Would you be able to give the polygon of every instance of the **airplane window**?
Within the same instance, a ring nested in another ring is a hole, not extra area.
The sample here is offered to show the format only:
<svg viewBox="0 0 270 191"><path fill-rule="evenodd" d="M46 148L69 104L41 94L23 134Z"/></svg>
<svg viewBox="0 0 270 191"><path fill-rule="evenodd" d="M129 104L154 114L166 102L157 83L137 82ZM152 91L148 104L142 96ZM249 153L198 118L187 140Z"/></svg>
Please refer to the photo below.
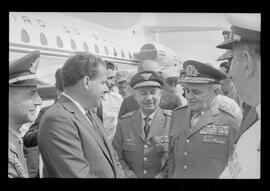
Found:
<svg viewBox="0 0 270 191"><path fill-rule="evenodd" d="M46 36L45 37L44 33L41 32L40 35L40 41L42 45L47 46L48 44Z"/></svg>
<svg viewBox="0 0 270 191"><path fill-rule="evenodd" d="M121 49L121 54L124 59L125 56L124 51Z"/></svg>
<svg viewBox="0 0 270 191"><path fill-rule="evenodd" d="M107 46L104 46L105 54L108 55L109 55L109 52Z"/></svg>
<svg viewBox="0 0 270 191"><path fill-rule="evenodd" d="M30 38L26 30L24 29L22 29L21 32L21 38L23 42L28 43L30 42Z"/></svg>
<svg viewBox="0 0 270 191"><path fill-rule="evenodd" d="M63 48L63 43L62 39L58 36L56 37L57 45L59 48Z"/></svg>
<svg viewBox="0 0 270 191"><path fill-rule="evenodd" d="M128 51L129 57L131 60L132 58L132 56L130 51Z"/></svg>
<svg viewBox="0 0 270 191"><path fill-rule="evenodd" d="M74 51L75 50L77 49L75 41L72 39L71 40L71 47Z"/></svg>
<svg viewBox="0 0 270 191"><path fill-rule="evenodd" d="M113 48L114 56L117 56L117 52L115 48Z"/></svg>
<svg viewBox="0 0 270 191"><path fill-rule="evenodd" d="M98 55L99 53L99 49L97 45L95 43L95 51Z"/></svg>
<svg viewBox="0 0 270 191"><path fill-rule="evenodd" d="M89 49L87 44L84 40L83 44L84 50L85 51L89 52Z"/></svg>

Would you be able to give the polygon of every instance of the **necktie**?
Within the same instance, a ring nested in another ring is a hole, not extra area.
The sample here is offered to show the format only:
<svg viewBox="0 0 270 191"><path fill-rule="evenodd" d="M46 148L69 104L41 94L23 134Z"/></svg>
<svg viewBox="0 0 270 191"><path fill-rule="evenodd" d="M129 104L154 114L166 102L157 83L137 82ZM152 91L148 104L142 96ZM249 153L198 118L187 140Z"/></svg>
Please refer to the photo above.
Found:
<svg viewBox="0 0 270 191"><path fill-rule="evenodd" d="M191 129L195 126L199 119L200 115L200 113L194 113L191 120Z"/></svg>
<svg viewBox="0 0 270 191"><path fill-rule="evenodd" d="M103 136L102 133L96 124L93 118L89 112L86 112L86 115L92 124L95 130L99 135L102 140L103 140Z"/></svg>
<svg viewBox="0 0 270 191"><path fill-rule="evenodd" d="M151 118L150 117L146 117L144 118L145 122L144 130L145 136L145 140L147 138L150 128L149 120L150 122Z"/></svg>

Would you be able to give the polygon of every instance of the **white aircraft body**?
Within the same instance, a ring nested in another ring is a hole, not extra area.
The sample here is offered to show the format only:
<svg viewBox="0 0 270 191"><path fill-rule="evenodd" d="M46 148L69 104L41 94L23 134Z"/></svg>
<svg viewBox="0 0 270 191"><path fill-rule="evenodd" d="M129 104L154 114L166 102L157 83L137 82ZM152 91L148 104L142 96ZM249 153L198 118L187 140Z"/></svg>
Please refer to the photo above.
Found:
<svg viewBox="0 0 270 191"><path fill-rule="evenodd" d="M42 53L39 62L39 67L37 73L38 78L53 85L55 82L54 76L56 69L62 66L70 54L75 51L88 51L97 55L106 60L111 61L117 65L119 70L126 70L130 71L135 70L138 63L143 60L148 59L156 60L161 63L164 67L170 66L174 66L181 63L180 59L168 48L163 46L157 42L149 42L148 39L155 40L155 33L151 31L151 26L147 28L142 29L142 24L138 23L128 29L120 30L111 29L92 23L80 20L63 14L57 13L11 12L9 20L9 59L12 60L21 57L34 50L38 50ZM133 34L140 30L140 36ZM143 21L143 17L139 22Z"/></svg>

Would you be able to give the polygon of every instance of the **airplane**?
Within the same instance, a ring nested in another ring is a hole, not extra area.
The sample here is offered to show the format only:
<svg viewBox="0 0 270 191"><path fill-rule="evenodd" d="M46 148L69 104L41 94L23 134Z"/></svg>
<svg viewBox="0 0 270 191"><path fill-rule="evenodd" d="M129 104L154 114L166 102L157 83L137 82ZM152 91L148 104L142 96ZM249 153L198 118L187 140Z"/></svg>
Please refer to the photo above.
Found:
<svg viewBox="0 0 270 191"><path fill-rule="evenodd" d="M9 59L11 60L19 58L32 51L37 50L41 51L41 56L39 60L39 68L37 72L37 77L45 82L50 84L47 89L43 89L44 100L51 99L50 92L47 96L46 93L55 83L54 75L57 68L62 67L70 54L75 51L88 51L99 56L104 60L111 61L116 64L119 70L125 70L132 71L136 70L137 64L144 60L155 60L159 62L163 68L174 67L181 68L181 60L179 56L175 55L173 51L158 42L157 33L164 32L223 30L221 27L201 27L171 26L156 26L153 17L149 20L149 16L151 17L151 13L142 13L141 17L137 23L126 29L117 30L109 28L60 13L46 12L9 12Z"/></svg>

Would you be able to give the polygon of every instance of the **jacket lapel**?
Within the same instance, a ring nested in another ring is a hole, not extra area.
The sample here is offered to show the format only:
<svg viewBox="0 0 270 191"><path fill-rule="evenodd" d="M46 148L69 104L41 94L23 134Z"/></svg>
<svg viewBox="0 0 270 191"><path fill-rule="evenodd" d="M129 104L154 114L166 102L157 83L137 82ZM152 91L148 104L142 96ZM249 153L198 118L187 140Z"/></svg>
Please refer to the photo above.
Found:
<svg viewBox="0 0 270 191"><path fill-rule="evenodd" d="M142 140L143 141L145 141L144 136L145 138L144 132L141 126L142 122L142 118L139 110L136 110L133 115L132 118L131 122L131 126Z"/></svg>
<svg viewBox="0 0 270 191"><path fill-rule="evenodd" d="M193 128L190 133L189 133L187 137L189 137L199 130L200 129L205 125L210 123L214 121L214 119L212 115L211 109L208 109L205 113L199 120L195 126ZM190 126L190 121L189 124Z"/></svg>
<svg viewBox="0 0 270 191"><path fill-rule="evenodd" d="M81 121L79 122L85 126L85 127L91 134L93 136L100 147L105 155L112 164L112 162L110 156L108 152L108 150L105 146L102 139L101 138L93 127L94 124L91 124L83 114L77 107L73 102L64 96L61 96L60 100L62 104L66 109L68 111L73 114L75 118L79 121Z"/></svg>
<svg viewBox="0 0 270 191"><path fill-rule="evenodd" d="M179 111L180 112L179 114L176 110L175 112L177 116L177 118L171 117L176 121L173 121L173 126L178 128L174 128L172 131L173 135L177 137L180 133L181 132L182 132L184 137L188 135L189 134L190 124L190 120L191 112L188 108L187 110ZM173 115L175 115L174 113Z"/></svg>
<svg viewBox="0 0 270 191"><path fill-rule="evenodd" d="M109 143L108 142L106 136L105 138L105 133L103 128L104 128L102 123L95 114L91 114L93 118L96 123L96 124L102 133L104 142L106 147L108 148L104 150L108 158L111 163L113 168L116 170L115 167L115 161L113 156L114 156L112 152L112 149Z"/></svg>
<svg viewBox="0 0 270 191"><path fill-rule="evenodd" d="M148 141L163 127L165 119L165 115L164 117L162 110L158 107L158 108L154 116L153 115L153 120L150 126L150 128L146 141Z"/></svg>

